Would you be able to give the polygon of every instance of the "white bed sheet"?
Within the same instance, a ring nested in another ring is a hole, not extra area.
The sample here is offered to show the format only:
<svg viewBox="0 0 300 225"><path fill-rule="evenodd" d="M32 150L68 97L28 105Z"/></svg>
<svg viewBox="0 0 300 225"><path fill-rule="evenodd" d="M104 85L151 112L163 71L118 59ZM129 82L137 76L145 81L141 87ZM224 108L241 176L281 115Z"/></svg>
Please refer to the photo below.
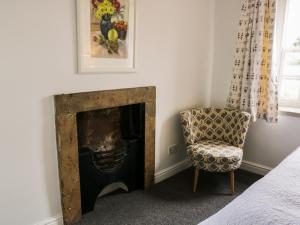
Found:
<svg viewBox="0 0 300 225"><path fill-rule="evenodd" d="M275 168L264 177L252 185L243 193L222 209L217 213L198 225L300 225L300 148L298 148Z"/></svg>

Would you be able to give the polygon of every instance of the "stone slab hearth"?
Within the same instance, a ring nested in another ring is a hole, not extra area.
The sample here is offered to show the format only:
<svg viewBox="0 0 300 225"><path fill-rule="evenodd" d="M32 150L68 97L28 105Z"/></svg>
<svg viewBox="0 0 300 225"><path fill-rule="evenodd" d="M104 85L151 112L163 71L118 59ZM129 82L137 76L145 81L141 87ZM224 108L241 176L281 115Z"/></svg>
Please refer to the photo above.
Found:
<svg viewBox="0 0 300 225"><path fill-rule="evenodd" d="M155 159L155 111L156 91L155 87L140 87L126 89L110 90L70 94L56 95L55 98L56 120L56 130L58 157L61 197L63 216L65 225L73 224L79 221L82 215L81 204L79 165L78 153L77 124L76 117L77 113L108 108L118 107L127 105L145 103L145 139L144 188L148 190L154 181Z"/></svg>

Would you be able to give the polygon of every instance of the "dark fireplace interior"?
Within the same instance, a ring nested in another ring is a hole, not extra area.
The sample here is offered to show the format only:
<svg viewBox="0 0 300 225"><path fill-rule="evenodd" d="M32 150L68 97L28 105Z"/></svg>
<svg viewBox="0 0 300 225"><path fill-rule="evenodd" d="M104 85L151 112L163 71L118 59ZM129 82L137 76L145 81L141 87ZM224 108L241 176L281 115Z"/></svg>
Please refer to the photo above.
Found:
<svg viewBox="0 0 300 225"><path fill-rule="evenodd" d="M129 192L143 188L144 184L144 168L145 112L145 104L130 105L85 112L81 112L77 114L77 121L78 143L81 196L81 205L83 214L93 210L96 201L98 197L102 193L111 185L121 188Z"/></svg>

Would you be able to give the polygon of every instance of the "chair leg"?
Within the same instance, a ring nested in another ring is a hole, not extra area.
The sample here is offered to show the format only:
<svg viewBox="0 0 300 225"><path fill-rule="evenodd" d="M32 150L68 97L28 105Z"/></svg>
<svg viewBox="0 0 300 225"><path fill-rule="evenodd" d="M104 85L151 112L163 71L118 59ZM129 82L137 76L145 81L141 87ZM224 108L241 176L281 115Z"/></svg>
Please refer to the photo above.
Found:
<svg viewBox="0 0 300 225"><path fill-rule="evenodd" d="M235 193L235 180L234 171L231 171L230 174L230 184L231 194L234 195Z"/></svg>
<svg viewBox="0 0 300 225"><path fill-rule="evenodd" d="M193 192L196 192L198 183L199 171L198 167L197 169L196 167L195 170L194 181Z"/></svg>

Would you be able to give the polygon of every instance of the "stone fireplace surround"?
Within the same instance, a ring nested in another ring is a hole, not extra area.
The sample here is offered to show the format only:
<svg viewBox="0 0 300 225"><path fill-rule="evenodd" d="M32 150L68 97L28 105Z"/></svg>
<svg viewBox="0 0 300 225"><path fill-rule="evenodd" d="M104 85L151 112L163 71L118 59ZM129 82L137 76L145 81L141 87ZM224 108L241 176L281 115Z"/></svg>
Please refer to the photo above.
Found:
<svg viewBox="0 0 300 225"><path fill-rule="evenodd" d="M144 187L147 191L154 182L155 158L155 133L156 87L140 87L135 88L112 90L79 93L58 95L55 96L56 124L56 130L58 157L59 172L63 217L65 225L73 224L79 221L82 215L81 206L80 181L78 151L77 126L76 115L80 112L86 112L88 111L122 106L141 103L145 103L145 148Z"/></svg>

